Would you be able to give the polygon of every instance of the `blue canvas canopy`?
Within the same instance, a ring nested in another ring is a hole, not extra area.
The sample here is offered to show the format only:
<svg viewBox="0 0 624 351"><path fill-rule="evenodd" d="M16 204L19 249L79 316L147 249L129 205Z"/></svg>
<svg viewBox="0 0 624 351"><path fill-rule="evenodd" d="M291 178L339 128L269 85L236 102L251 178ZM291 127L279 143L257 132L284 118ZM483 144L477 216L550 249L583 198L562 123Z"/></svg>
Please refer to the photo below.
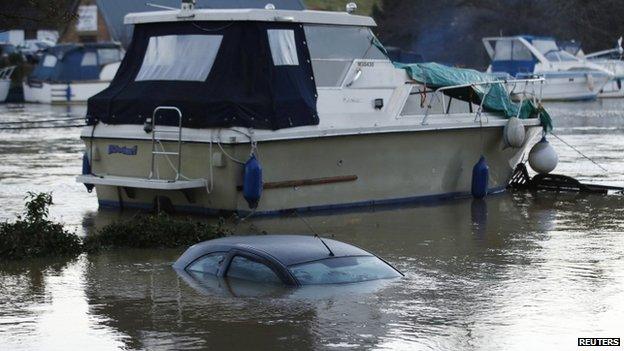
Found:
<svg viewBox="0 0 624 351"><path fill-rule="evenodd" d="M415 63L411 64L393 63L398 68L405 69L410 78L433 89L463 85L455 89L444 90L445 94L457 99L483 105L484 111L496 113L508 118L517 116L522 119L531 118L540 118L545 130L548 131L552 129L552 120L542 106L537 106L530 100L524 100L521 106L512 101L503 83L499 83L479 85L469 85L475 83L491 82L500 80L495 76L470 69L455 68L435 63Z"/></svg>
<svg viewBox="0 0 624 351"><path fill-rule="evenodd" d="M85 80L97 80L103 65L121 60L121 49L119 45L114 43L95 43L93 44L62 44L46 49L43 57L32 73L29 77L29 81L38 81L63 82Z"/></svg>

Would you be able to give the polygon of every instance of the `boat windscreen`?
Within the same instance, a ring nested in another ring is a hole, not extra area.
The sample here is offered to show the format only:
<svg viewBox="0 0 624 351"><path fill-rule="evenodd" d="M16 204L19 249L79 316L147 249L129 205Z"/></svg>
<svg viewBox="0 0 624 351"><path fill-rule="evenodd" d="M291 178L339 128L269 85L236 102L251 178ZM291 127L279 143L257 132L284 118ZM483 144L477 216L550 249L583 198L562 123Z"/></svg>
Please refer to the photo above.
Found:
<svg viewBox="0 0 624 351"><path fill-rule="evenodd" d="M92 120L99 120L109 124L143 124L156 107L163 105L174 106L182 110L184 127L195 128L230 127L236 126L260 129L276 129L319 124L316 107L317 94L306 37L302 25L295 23L261 22L220 22L198 21L194 22L154 23L137 25L134 30L134 37L114 79L109 87L88 100L88 114ZM167 125L178 125L177 116L163 113L156 123Z"/></svg>

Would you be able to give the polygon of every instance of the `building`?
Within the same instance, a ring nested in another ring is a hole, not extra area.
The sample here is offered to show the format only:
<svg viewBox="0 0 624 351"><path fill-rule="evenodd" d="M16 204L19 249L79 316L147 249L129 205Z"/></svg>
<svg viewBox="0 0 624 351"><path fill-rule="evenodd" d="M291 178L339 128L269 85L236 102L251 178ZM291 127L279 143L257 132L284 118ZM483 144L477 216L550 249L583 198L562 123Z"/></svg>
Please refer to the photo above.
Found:
<svg viewBox="0 0 624 351"><path fill-rule="evenodd" d="M168 7L178 9L181 4L181 0L154 0L151 5L149 1L141 0L77 0L74 7L74 12L78 14L78 19L70 23L62 35L61 42L90 42L113 41L122 43L124 47L128 46L132 36L132 27L123 24L124 16L129 13L136 12L158 11ZM305 8L300 0L197 0L196 8L264 8L267 3L272 3L277 9L284 9L301 10Z"/></svg>

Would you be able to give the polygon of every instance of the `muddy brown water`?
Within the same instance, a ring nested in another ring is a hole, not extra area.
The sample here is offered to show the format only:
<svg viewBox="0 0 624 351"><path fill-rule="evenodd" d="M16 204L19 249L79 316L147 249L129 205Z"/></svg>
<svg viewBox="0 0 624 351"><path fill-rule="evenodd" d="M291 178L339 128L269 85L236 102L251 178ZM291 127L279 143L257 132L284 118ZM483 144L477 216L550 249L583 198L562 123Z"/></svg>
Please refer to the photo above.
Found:
<svg viewBox="0 0 624 351"><path fill-rule="evenodd" d="M0 350L69 350L276 349L509 350L576 350L577 337L624 337L624 196L508 193L490 197L484 202L461 200L409 207L368 209L358 212L310 215L305 218L317 232L359 245L381 255L407 275L403 279L351 286L276 290L216 281L201 284L181 278L170 267L184 248L170 250L125 250L82 256L74 260L42 259L0 264ZM98 210L96 198L73 180L80 171L82 147L78 129L0 131L0 220L9 220L21 212L25 191L53 191L55 204L50 215L81 235L127 214ZM605 172L554 137L549 138L561 157L557 172L595 183L624 186L624 100L605 100L596 102L548 105L555 122L558 136L610 171ZM84 107L52 107L44 105L1 105L0 122L83 117ZM237 233L310 233L309 229L298 217L252 219L235 227Z"/></svg>

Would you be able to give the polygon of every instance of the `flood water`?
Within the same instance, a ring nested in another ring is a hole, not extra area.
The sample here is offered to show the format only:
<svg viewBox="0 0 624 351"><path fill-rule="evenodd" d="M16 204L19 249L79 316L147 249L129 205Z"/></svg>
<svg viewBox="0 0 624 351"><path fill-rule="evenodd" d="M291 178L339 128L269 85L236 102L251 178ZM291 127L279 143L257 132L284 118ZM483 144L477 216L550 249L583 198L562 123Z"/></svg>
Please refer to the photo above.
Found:
<svg viewBox="0 0 624 351"><path fill-rule="evenodd" d="M577 337L624 337L624 195L602 195L508 193L489 197L486 201L458 200L431 205L312 216L305 218L317 232L364 247L387 259L407 276L402 279L365 285L269 291L254 289L248 286L198 285L180 278L170 265L185 248L170 250L126 250L81 256L73 261L35 260L0 264L0 350L231 349L276 349L508 350L577 350ZM95 228L125 215L97 210L96 194L89 194L73 178L80 172L82 147L77 129L16 130L0 130L0 220L9 220L21 212L25 191L52 191L55 203L50 215L83 236ZM548 105L559 137L608 170L604 171L556 138L549 137L561 157L557 173L573 176L587 182L624 186L624 99L581 103ZM53 107L42 105L0 105L0 122L83 117L84 107ZM239 233L311 233L299 217L252 219L233 228Z"/></svg>

